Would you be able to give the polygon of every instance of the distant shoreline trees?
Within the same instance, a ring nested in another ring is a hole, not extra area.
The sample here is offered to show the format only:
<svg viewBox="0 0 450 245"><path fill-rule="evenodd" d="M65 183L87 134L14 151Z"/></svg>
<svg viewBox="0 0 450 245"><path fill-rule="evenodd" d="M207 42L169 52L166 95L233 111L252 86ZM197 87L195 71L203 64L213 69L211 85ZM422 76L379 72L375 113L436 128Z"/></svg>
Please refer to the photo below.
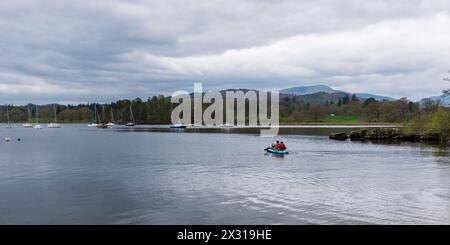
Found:
<svg viewBox="0 0 450 245"><path fill-rule="evenodd" d="M170 124L170 114L172 109L172 105L169 98L161 95L150 97L146 102L139 98L132 100L121 100L107 104L91 103L93 104L65 105L56 105L58 123L86 123L94 121L94 108L97 107L100 121L108 122L113 120L112 115L114 116L114 121L119 124L124 124L128 122L130 115L129 106L131 102L135 119L138 123L153 124ZM30 108L31 116L31 123L35 122L36 107L33 103L25 106L18 106L8 105L10 109L10 121L13 123L22 123L28 121L28 107ZM39 120L41 123L54 121L54 116L53 105L39 105ZM6 122L6 106L0 106L0 122ZM102 112L104 107L105 113Z"/></svg>
<svg viewBox="0 0 450 245"><path fill-rule="evenodd" d="M299 96L291 95L280 96L280 123L287 123L405 123L413 121L420 122L426 119L430 122L432 116L440 107L437 103L430 100L423 103L412 102L404 98L394 101L378 101L373 98L363 99L347 94L340 97L334 97L323 101L317 100L318 95ZM114 122L118 124L124 124L128 122L130 115L129 107L131 102L135 119L138 124L171 124L171 113L176 104L171 104L170 97L160 96L149 97L145 102L139 98L132 100L121 100L107 104L56 105L57 119L59 123L86 123L94 121L94 108L97 107L101 121L108 122L112 120L111 115L114 114ZM28 121L28 106L15 106L9 105L10 111L10 122L15 123L22 123ZM42 123L54 121L53 105L39 106L39 120ZM0 106L0 122L6 122L6 106ZM31 123L35 121L35 114L36 106L30 104L31 116ZM449 108L442 108L440 114L447 112ZM438 118L446 118L441 116Z"/></svg>

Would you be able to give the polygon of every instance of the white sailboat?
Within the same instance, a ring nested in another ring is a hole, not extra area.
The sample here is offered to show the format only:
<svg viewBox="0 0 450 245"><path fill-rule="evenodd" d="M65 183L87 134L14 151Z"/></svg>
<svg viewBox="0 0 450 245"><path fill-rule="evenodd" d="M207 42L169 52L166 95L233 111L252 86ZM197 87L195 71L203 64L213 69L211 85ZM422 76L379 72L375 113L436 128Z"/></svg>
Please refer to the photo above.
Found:
<svg viewBox="0 0 450 245"><path fill-rule="evenodd" d="M183 124L174 124L170 126L170 128L175 129L183 129L187 128L187 126Z"/></svg>
<svg viewBox="0 0 450 245"><path fill-rule="evenodd" d="M12 128L11 124L10 123L9 107L9 105L6 105L7 122L6 128Z"/></svg>
<svg viewBox="0 0 450 245"><path fill-rule="evenodd" d="M88 127L97 127L98 125L98 119L97 114L98 114L97 110L97 106L95 104L94 109L94 122L89 124L88 123Z"/></svg>
<svg viewBox="0 0 450 245"><path fill-rule="evenodd" d="M39 123L38 114L39 116L38 111L38 107L36 104L36 126L35 124L34 129L39 129L39 130L43 128L41 127L43 126L39 125Z"/></svg>
<svg viewBox="0 0 450 245"><path fill-rule="evenodd" d="M221 127L226 128L231 128L235 126L232 124L226 123L222 125L221 126Z"/></svg>
<svg viewBox="0 0 450 245"><path fill-rule="evenodd" d="M61 128L61 125L57 123L57 119L56 104L54 104L54 122L50 122L47 126L49 128Z"/></svg>
<svg viewBox="0 0 450 245"><path fill-rule="evenodd" d="M30 123L31 121L31 114L30 107L28 104L28 119L27 123L23 124L22 126L25 128L31 128L34 126Z"/></svg>
<svg viewBox="0 0 450 245"><path fill-rule="evenodd" d="M132 109L132 103L130 100L130 120L125 126L131 127L135 126L135 121Z"/></svg>
<svg viewBox="0 0 450 245"><path fill-rule="evenodd" d="M102 120L97 124L97 128L103 128L101 129L108 128L108 126L104 123L105 121L105 107L103 104L102 109Z"/></svg>
<svg viewBox="0 0 450 245"><path fill-rule="evenodd" d="M113 109L111 104L111 115L110 122L106 124L108 127L112 127L115 126L114 120L115 122L114 118Z"/></svg>

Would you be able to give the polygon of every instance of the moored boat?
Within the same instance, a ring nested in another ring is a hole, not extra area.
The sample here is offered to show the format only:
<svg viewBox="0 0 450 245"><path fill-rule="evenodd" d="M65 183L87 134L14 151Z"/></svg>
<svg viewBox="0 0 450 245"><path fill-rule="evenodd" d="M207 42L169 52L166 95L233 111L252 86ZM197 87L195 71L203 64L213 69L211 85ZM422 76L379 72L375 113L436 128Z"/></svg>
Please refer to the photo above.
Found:
<svg viewBox="0 0 450 245"><path fill-rule="evenodd" d="M36 126L35 124L34 129L38 129L38 130L42 129L42 127L39 123L39 118L38 107L36 104Z"/></svg>
<svg viewBox="0 0 450 245"><path fill-rule="evenodd" d="M220 127L226 128L230 128L234 127L234 125L226 123L227 124L220 125Z"/></svg>
<svg viewBox="0 0 450 245"><path fill-rule="evenodd" d="M130 121L126 124L125 125L125 126L130 127L134 127L136 124L132 109L132 103L130 100Z"/></svg>
<svg viewBox="0 0 450 245"><path fill-rule="evenodd" d="M31 122L31 114L30 107L28 104L28 121L22 125L24 128L33 128L33 124L29 123Z"/></svg>
<svg viewBox="0 0 450 245"><path fill-rule="evenodd" d="M50 122L47 126L47 128L61 128L61 125L57 123L57 119L56 104L54 104L54 122Z"/></svg>
<svg viewBox="0 0 450 245"><path fill-rule="evenodd" d="M97 128L104 129L108 128L108 126L105 122L104 124L105 120L105 107L103 104L102 109L102 118L101 122L99 122L96 126Z"/></svg>
<svg viewBox="0 0 450 245"><path fill-rule="evenodd" d="M111 113L110 120L106 125L107 127L111 127L115 126L114 120L115 122L114 118L113 109L111 104Z"/></svg>
<svg viewBox="0 0 450 245"><path fill-rule="evenodd" d="M34 126L30 123L26 123L22 125L24 128L31 128Z"/></svg>
<svg viewBox="0 0 450 245"><path fill-rule="evenodd" d="M87 126L90 127L97 127L98 125L98 116L97 107L95 104L94 109L94 121L88 124Z"/></svg>
<svg viewBox="0 0 450 245"><path fill-rule="evenodd" d="M182 124L173 124L175 125L171 125L170 128L175 129L183 129L187 128L187 126Z"/></svg>
<svg viewBox="0 0 450 245"><path fill-rule="evenodd" d="M108 128L107 124L101 123L95 125L97 126L95 127L103 129L105 128Z"/></svg>
<svg viewBox="0 0 450 245"><path fill-rule="evenodd" d="M57 123L50 123L46 126L49 128L61 128L61 125Z"/></svg>

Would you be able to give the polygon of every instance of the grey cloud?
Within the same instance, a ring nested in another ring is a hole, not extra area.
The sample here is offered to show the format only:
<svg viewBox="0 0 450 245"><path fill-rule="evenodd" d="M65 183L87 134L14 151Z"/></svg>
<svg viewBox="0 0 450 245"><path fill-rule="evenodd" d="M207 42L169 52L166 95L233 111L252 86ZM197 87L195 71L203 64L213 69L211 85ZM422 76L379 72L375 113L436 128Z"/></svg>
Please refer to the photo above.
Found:
<svg viewBox="0 0 450 245"><path fill-rule="evenodd" d="M121 98L145 97L159 93L169 94L177 89L190 89L193 81L203 81L208 88L223 88L227 87L268 89L305 83L327 83L338 88L347 88L363 92L376 92L393 96L410 96L415 98L437 94L445 85L437 78L448 70L450 51L447 44L440 42L449 36L446 26L437 25L424 36L416 32L421 31L420 25L439 15L445 22L449 15L450 3L444 0L418 1L328 1L324 0L314 1L187 1L183 0L165 1L68 1L44 0L32 1L19 0L2 2L0 6L0 53L0 99L0 103L26 103L30 101L105 101ZM393 35L375 33L388 30L391 23L408 29L403 30L405 35L420 39L416 42L404 41L411 46L402 53L395 50L403 40L385 40L379 37ZM349 34L354 40L351 48L344 43L328 46L323 43L339 40L339 36ZM371 50L372 46L358 43L371 41L363 38L365 34L377 36L385 45L374 45L377 50ZM36 81L43 81L42 86L48 86L48 93L36 88ZM430 85L425 91L419 83L429 79ZM391 46L398 57L388 56ZM417 84L404 82L417 78ZM404 88L395 84L405 84Z"/></svg>

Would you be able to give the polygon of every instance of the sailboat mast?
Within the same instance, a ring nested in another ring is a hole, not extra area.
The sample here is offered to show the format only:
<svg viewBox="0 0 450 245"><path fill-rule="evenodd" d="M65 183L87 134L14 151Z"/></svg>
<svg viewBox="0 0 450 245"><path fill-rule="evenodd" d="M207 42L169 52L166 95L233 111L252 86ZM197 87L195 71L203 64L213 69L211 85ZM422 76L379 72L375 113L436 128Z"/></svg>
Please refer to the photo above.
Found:
<svg viewBox="0 0 450 245"><path fill-rule="evenodd" d="M7 123L9 126L10 122L9 107L9 106L10 105L6 105L7 115Z"/></svg>
<svg viewBox="0 0 450 245"><path fill-rule="evenodd" d="M130 122L136 123L135 122L132 109L132 103L130 100Z"/></svg>
<svg viewBox="0 0 450 245"><path fill-rule="evenodd" d="M28 105L28 123L30 123L31 119L30 105Z"/></svg>
<svg viewBox="0 0 450 245"><path fill-rule="evenodd" d="M36 105L36 121L37 125L39 123L38 114L39 116L38 111L38 105Z"/></svg>
<svg viewBox="0 0 450 245"><path fill-rule="evenodd" d="M96 124L97 122L97 107L95 103L94 108L94 120Z"/></svg>
<svg viewBox="0 0 450 245"><path fill-rule="evenodd" d="M97 117L98 122L96 123L100 123L100 119L101 121L100 116L98 110L96 111Z"/></svg>
<svg viewBox="0 0 450 245"><path fill-rule="evenodd" d="M55 119L54 120L56 125L57 121L57 115L56 108L56 104L54 104L54 117Z"/></svg>
<svg viewBox="0 0 450 245"><path fill-rule="evenodd" d="M113 124L115 120L114 119L113 108L111 104L111 121Z"/></svg>
<svg viewBox="0 0 450 245"><path fill-rule="evenodd" d="M105 122L105 105L103 105L102 108L102 122Z"/></svg>

